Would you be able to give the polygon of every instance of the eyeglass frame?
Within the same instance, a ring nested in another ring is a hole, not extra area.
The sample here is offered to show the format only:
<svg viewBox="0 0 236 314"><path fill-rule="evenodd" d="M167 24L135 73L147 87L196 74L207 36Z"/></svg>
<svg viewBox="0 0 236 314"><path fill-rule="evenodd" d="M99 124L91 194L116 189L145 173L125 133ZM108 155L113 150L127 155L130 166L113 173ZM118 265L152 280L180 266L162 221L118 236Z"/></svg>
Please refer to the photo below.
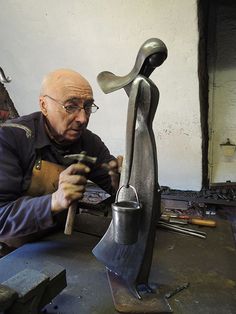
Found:
<svg viewBox="0 0 236 314"><path fill-rule="evenodd" d="M73 100L78 100L80 99L75 97L70 99L69 99L63 102L56 99L48 95L43 95L43 97L47 97L53 101L57 103L69 114L73 114L77 112L78 110L79 112L83 109L87 115L90 115L91 113L95 113L99 108L93 101L89 108L84 108L84 104L83 103L83 107L77 106L79 105L74 105L74 108L72 108L72 111L68 111L68 107L71 106L73 107L73 105L71 105L65 106L66 103ZM94 110L96 111L92 111L92 108L96 109ZM93 100L86 100L88 101L92 101ZM89 111L87 110L89 109ZM86 101L85 102L86 104Z"/></svg>

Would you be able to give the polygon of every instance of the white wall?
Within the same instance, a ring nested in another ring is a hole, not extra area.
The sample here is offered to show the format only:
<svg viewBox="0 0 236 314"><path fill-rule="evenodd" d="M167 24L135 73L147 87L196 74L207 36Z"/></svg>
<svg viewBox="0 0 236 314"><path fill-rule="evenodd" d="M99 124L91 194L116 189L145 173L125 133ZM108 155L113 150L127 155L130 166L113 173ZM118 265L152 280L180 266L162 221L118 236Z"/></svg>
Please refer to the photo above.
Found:
<svg viewBox="0 0 236 314"><path fill-rule="evenodd" d="M160 99L159 106L154 123L154 130L156 135L159 166L159 181L161 185L167 185L173 188L195 190L201 189L201 138L197 70L197 50L198 40L196 0L43 0L39 1L31 0L0 0L0 36L1 40L0 59L0 65L13 80L7 87L17 109L21 115L29 113L38 109L37 100L40 82L44 74L56 68L66 67L75 69L82 73L93 85L96 103L102 108L91 119L90 128L101 136L114 155L124 153L124 147L127 101L127 97L123 91L119 91L106 95L102 93L96 81L96 77L102 70L108 70L119 75L126 75L133 66L138 50L143 42L148 38L155 37L162 39L168 47L169 55L165 63L153 73L151 77L160 90Z"/></svg>

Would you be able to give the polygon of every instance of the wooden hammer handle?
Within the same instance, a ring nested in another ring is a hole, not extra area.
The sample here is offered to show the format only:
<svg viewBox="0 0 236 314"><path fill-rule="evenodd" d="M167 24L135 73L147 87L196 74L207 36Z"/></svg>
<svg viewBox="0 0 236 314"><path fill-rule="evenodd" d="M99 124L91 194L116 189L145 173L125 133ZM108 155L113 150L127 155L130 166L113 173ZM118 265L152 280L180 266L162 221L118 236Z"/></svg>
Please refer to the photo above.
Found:
<svg viewBox="0 0 236 314"><path fill-rule="evenodd" d="M64 234L69 235L71 235L73 231L74 222L77 208L77 202L73 202L69 207L68 211L67 216L64 232Z"/></svg>

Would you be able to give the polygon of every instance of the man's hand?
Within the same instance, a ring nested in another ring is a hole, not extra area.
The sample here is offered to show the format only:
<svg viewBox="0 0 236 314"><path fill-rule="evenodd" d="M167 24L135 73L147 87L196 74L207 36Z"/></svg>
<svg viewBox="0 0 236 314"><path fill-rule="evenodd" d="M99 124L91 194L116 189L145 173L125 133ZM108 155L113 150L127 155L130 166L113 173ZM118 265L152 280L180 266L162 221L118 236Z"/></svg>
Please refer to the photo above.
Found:
<svg viewBox="0 0 236 314"><path fill-rule="evenodd" d="M82 199L85 190L85 186L87 182L85 175L90 172L90 168L85 165L81 163L77 163L71 165L60 174L59 179L58 187L57 191L52 194L51 207L52 212L55 213L59 212L69 207L73 201Z"/></svg>
<svg viewBox="0 0 236 314"><path fill-rule="evenodd" d="M111 178L111 182L114 189L117 190L119 186L120 176L123 160L123 156L117 156L116 160L113 160L106 164L106 168L108 169L108 172Z"/></svg>

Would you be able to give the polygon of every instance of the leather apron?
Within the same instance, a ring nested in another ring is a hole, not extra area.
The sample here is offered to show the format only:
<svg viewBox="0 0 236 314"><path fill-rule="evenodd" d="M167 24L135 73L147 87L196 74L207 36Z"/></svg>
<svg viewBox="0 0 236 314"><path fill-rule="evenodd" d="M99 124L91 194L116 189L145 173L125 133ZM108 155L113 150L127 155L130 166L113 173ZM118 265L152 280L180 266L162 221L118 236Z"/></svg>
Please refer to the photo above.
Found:
<svg viewBox="0 0 236 314"><path fill-rule="evenodd" d="M39 159L38 158L33 169L32 174L31 182L29 187L25 195L31 196L33 197L45 195L54 193L57 189L58 188L59 176L62 171L65 170L65 166L60 165L47 161Z"/></svg>

